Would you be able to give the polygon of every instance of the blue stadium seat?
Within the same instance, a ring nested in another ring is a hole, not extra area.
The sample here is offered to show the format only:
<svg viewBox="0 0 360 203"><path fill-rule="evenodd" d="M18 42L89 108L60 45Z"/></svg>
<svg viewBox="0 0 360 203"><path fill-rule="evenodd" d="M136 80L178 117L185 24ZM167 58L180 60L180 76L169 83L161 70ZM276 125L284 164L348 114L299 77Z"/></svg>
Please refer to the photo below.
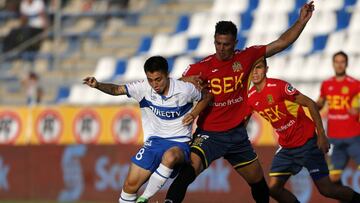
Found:
<svg viewBox="0 0 360 203"><path fill-rule="evenodd" d="M241 28L238 29L243 31L245 30L249 30L251 28L253 20L252 11L248 11L241 14Z"/></svg>
<svg viewBox="0 0 360 203"><path fill-rule="evenodd" d="M296 0L296 2L295 6L296 10L300 9L306 2L307 4L307 0Z"/></svg>
<svg viewBox="0 0 360 203"><path fill-rule="evenodd" d="M237 38L238 42L236 48L237 49L241 50L242 49L245 47L246 39L246 38L243 34L239 33L238 32Z"/></svg>
<svg viewBox="0 0 360 203"><path fill-rule="evenodd" d="M344 4L344 8L346 6L351 6L355 4L357 0L345 0Z"/></svg>
<svg viewBox="0 0 360 203"><path fill-rule="evenodd" d="M190 20L188 15L184 15L180 16L175 32L176 33L182 32L187 30L189 25L189 22Z"/></svg>
<svg viewBox="0 0 360 203"><path fill-rule="evenodd" d="M193 51L196 50L196 49L198 46L200 39L200 37L192 37L194 38L189 38L188 40L188 44L187 48L188 46L187 50L189 51Z"/></svg>
<svg viewBox="0 0 360 203"><path fill-rule="evenodd" d="M319 51L320 51L324 50L327 41L328 35L322 35L318 36L315 36L313 39L313 46L312 53Z"/></svg>
<svg viewBox="0 0 360 203"><path fill-rule="evenodd" d="M338 30L343 29L348 27L351 16L351 14L344 9L340 10L336 12L337 19L337 23L336 30Z"/></svg>
<svg viewBox="0 0 360 203"><path fill-rule="evenodd" d="M175 58L176 57L169 57L167 58L168 66L168 72L170 73L173 69Z"/></svg>
<svg viewBox="0 0 360 203"><path fill-rule="evenodd" d="M151 47L152 37L150 36L144 36L141 41L140 45L137 52L139 55L139 53L143 53L147 52L150 48Z"/></svg>
<svg viewBox="0 0 360 203"><path fill-rule="evenodd" d="M249 4L248 8L246 12L250 12L250 13L258 7L259 1L260 0L250 0L249 3Z"/></svg>
<svg viewBox="0 0 360 203"><path fill-rule="evenodd" d="M123 75L125 72L127 63L126 60L122 59L118 60L116 63L116 67L114 73L114 77L116 76Z"/></svg>
<svg viewBox="0 0 360 203"><path fill-rule="evenodd" d="M288 25L291 26L294 24L298 17L299 13L298 9L296 9L294 10L288 14Z"/></svg>
<svg viewBox="0 0 360 203"><path fill-rule="evenodd" d="M70 92L70 88L67 86L60 86L58 89L57 96L55 100L56 103L60 103L64 101L66 101L69 96Z"/></svg>

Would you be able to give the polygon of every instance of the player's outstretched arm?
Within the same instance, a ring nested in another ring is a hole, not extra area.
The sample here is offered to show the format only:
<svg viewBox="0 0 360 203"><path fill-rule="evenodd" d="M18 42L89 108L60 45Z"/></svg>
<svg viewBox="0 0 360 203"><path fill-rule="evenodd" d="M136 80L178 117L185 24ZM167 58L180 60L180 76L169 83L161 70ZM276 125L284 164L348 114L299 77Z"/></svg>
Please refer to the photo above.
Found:
<svg viewBox="0 0 360 203"><path fill-rule="evenodd" d="M127 93L126 89L124 85L119 85L107 83L102 83L97 81L95 77L87 77L83 79L83 84L85 84L93 88L95 88L105 93L112 95L123 95Z"/></svg>
<svg viewBox="0 0 360 203"><path fill-rule="evenodd" d="M312 15L314 10L314 6L313 1L311 1L303 6L301 9L300 14L296 22L286 31L276 40L267 45L266 50L266 57L269 57L275 54L280 52L285 49L293 43L299 36L305 27L307 23L310 19Z"/></svg>
<svg viewBox="0 0 360 203"><path fill-rule="evenodd" d="M207 89L203 89L202 92L202 98L196 105L191 112L185 115L182 122L183 122L184 125L188 125L191 124L200 113L200 112L204 110L213 99L213 95L210 93L209 93Z"/></svg>
<svg viewBox="0 0 360 203"><path fill-rule="evenodd" d="M296 96L296 98L295 102L303 106L308 107L310 114L315 124L317 132L318 137L317 144L319 148L320 149L324 152L322 153L327 153L330 147L329 143L328 142L322 122L321 117L318 110L317 105L313 100L306 96L300 93L300 94Z"/></svg>

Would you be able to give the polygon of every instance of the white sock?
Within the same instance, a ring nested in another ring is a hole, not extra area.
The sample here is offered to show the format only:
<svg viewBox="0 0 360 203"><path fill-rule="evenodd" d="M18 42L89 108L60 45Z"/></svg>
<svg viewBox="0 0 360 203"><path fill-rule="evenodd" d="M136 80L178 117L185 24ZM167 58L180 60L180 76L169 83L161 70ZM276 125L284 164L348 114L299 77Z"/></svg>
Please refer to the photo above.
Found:
<svg viewBox="0 0 360 203"><path fill-rule="evenodd" d="M131 194L127 193L122 190L119 200L119 203L135 203L137 196L136 194Z"/></svg>
<svg viewBox="0 0 360 203"><path fill-rule="evenodd" d="M174 170L167 167L160 163L159 167L156 170L150 177L144 193L140 196L148 199L153 196L156 192L158 192L165 183L170 176L173 171Z"/></svg>

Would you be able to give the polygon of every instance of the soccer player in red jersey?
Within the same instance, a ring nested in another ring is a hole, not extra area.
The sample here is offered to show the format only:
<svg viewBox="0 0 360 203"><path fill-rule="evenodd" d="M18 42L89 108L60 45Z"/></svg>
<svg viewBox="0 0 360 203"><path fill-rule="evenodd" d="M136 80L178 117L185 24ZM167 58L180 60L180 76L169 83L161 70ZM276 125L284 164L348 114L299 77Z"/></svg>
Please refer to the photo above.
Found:
<svg viewBox="0 0 360 203"><path fill-rule="evenodd" d="M327 197L353 203L360 202L360 195L348 187L338 185L331 182L329 178L329 173L324 155L329 149L329 145L316 104L313 100L302 94L290 84L284 81L277 79L267 78L266 73L268 68L265 59L260 61L254 66L252 77L252 81L254 85L250 90L248 96L248 104L251 110L256 111L272 125L278 135L278 142L280 147L277 151L273 160L270 172L270 195L279 202L288 203L299 202L293 194L284 188L284 186L289 177L296 174L304 167L308 170L316 186L321 194ZM313 120L310 119L305 113L303 107L307 107Z"/></svg>
<svg viewBox="0 0 360 203"><path fill-rule="evenodd" d="M359 101L360 86L360 82L346 74L346 70L348 63L348 55L341 51L333 54L333 67L336 75L326 80L322 83L320 96L317 102L319 108L321 109L326 103L328 108L327 134L330 142L333 146L333 150L330 156L331 162L330 167L330 177L333 182L337 184L341 184L341 175L350 158L354 159L358 165L358 169L360 169L360 136L359 107L355 105Z"/></svg>
<svg viewBox="0 0 360 203"><path fill-rule="evenodd" d="M237 39L237 28L231 21L221 21L217 23L215 29L214 42L216 53L205 58L199 62L189 66L183 75L184 77L199 76L202 81L205 81L214 97L213 103L200 114L197 122L198 128L194 135L193 142L191 148L191 165L184 166L182 170L170 187L167 194L165 202L179 203L184 199L187 188L195 179L204 170L215 160L219 158L224 157L233 167L247 182L251 188L252 195L255 201L259 203L269 202L269 190L263 175L263 171L257 156L250 143L245 126L245 122L248 110L247 103L247 96L249 85L249 77L253 64L262 57L269 57L285 49L297 39L311 17L314 9L313 1L304 5L301 9L299 17L292 27L287 30L276 40L266 45L258 46L253 46L244 50L235 50Z"/></svg>

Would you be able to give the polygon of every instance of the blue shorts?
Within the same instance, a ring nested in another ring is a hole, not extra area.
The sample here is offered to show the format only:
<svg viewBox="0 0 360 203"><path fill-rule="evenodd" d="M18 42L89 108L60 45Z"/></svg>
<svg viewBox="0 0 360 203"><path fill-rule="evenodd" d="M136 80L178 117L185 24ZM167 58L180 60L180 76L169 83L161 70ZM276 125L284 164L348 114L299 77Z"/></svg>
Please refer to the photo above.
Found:
<svg viewBox="0 0 360 203"><path fill-rule="evenodd" d="M335 139L333 138L329 139L330 142L333 146L333 150L331 155L330 156L330 163L329 167L331 171L331 173L341 173L342 171L346 166L350 158L351 158L355 161L359 168L360 164L360 136L355 136L357 137L342 139Z"/></svg>
<svg viewBox="0 0 360 203"><path fill-rule="evenodd" d="M149 171L154 172L159 166L162 160L163 154L169 149L173 147L178 147L182 150L184 154L185 162L189 162L190 158L190 147L188 143L178 142L168 140L163 138L157 137L150 137L144 144L142 148L138 151L136 155L131 158L132 162L142 168ZM176 176L179 168L181 166L176 166L173 173L170 177L172 178Z"/></svg>
<svg viewBox="0 0 360 203"><path fill-rule="evenodd" d="M325 176L328 176L329 172L325 158L323 152L318 148L316 136L310 139L302 146L294 148L281 148L277 152L274 157L269 175L273 177L282 177L287 179L289 176L294 175L301 171L302 167L305 167L309 172L313 180L317 180Z"/></svg>
<svg viewBox="0 0 360 203"><path fill-rule="evenodd" d="M246 129L242 124L236 127L227 131L221 132L215 132L205 131L198 128L195 133L193 141L191 147L191 152L195 153L201 158L204 168L206 168L215 160L223 156L235 169L246 165L251 163L257 159L257 155L252 147L250 142L248 136Z"/></svg>

